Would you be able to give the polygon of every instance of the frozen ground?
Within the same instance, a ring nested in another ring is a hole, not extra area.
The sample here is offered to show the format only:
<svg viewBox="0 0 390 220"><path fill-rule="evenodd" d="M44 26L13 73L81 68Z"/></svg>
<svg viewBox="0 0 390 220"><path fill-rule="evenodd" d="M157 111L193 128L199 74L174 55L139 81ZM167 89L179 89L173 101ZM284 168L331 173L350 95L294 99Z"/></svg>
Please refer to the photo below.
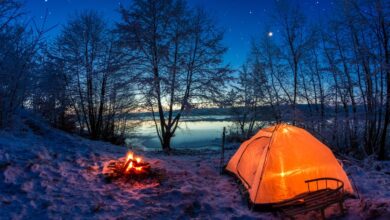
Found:
<svg viewBox="0 0 390 220"><path fill-rule="evenodd" d="M0 131L0 219L110 219L188 219L192 218L203 219L278 219L277 215L269 213L250 212L239 190L239 185L232 177L219 175L219 154L213 151L203 152L190 152L180 155L169 156L156 152L138 152L155 167L165 170L165 177L161 184L132 185L116 183L107 183L100 174L104 162L124 155L127 149L102 142L90 141L53 129L38 121L25 116L20 120L18 128L12 131ZM345 215L339 217L337 207L331 207L325 212L328 217L340 219L390 219L390 163L381 163L368 159L363 162L349 160L344 162L345 168L356 184L362 198L347 200L345 204L349 212ZM304 216L308 219L318 219L318 214L314 212Z"/></svg>

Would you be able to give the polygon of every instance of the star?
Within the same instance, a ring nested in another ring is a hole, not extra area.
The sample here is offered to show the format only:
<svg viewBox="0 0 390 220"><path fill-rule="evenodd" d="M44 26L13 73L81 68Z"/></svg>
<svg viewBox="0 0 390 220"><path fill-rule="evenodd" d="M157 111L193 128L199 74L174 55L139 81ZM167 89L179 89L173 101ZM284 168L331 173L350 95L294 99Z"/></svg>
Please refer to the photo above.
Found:
<svg viewBox="0 0 390 220"><path fill-rule="evenodd" d="M273 32L269 31L271 32L268 32L268 36L271 37L273 36Z"/></svg>
<svg viewBox="0 0 390 220"><path fill-rule="evenodd" d="M253 12L252 10L251 10L249 10L249 14L251 14L252 16Z"/></svg>

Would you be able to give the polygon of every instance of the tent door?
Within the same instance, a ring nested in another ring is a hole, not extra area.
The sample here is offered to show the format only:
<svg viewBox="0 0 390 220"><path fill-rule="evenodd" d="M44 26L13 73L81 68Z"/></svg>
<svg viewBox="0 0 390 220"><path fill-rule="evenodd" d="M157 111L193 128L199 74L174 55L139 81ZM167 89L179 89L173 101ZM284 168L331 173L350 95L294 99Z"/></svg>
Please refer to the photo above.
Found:
<svg viewBox="0 0 390 220"><path fill-rule="evenodd" d="M271 138L263 136L265 137L260 137L253 141L247 145L239 160L237 164L237 172L242 180L244 181L249 189L252 185L257 172L262 172L263 166L258 166L264 163L266 153L266 149L269 143Z"/></svg>

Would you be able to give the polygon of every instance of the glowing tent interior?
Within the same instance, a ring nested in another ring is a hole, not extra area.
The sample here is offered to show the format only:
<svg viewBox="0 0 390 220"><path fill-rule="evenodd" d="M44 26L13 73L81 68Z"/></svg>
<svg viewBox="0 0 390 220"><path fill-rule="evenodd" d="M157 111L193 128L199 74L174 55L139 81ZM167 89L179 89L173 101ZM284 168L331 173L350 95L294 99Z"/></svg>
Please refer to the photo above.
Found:
<svg viewBox="0 0 390 220"><path fill-rule="evenodd" d="M350 182L344 170L335 157L330 149L305 130L297 127L286 124L279 124L274 126L265 128L261 130L255 135L247 141L243 142L239 148L227 164L226 169L237 176L248 190L250 200L254 204L272 204L281 202L307 192L308 186L304 181L319 178L335 178L341 180L344 184L344 188L345 192L353 194L353 190ZM328 185L327 187L336 188L337 186Z"/></svg>

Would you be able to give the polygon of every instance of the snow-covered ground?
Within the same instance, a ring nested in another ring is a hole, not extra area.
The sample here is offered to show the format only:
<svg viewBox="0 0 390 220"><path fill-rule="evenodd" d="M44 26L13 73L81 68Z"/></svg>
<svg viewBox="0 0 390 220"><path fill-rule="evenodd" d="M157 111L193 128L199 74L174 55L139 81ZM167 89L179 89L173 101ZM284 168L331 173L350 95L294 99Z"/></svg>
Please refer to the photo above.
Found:
<svg viewBox="0 0 390 220"><path fill-rule="evenodd" d="M132 185L118 182L108 183L100 174L105 161L124 156L127 148L114 146L107 143L88 140L59 131L29 117L20 118L19 128L12 131L0 131L0 219L90 219L187 219L191 218L204 219L277 219L278 215L271 213L251 212L247 207L246 202L239 190L239 185L233 177L219 174L219 153L211 151L189 152L179 155L167 156L158 152L137 152L155 167L165 171L164 178L161 184L138 184ZM345 202L348 211L346 215L339 217L337 206L326 209L327 217L342 219L360 219L375 218L390 219L390 164L368 159L364 162L344 161L345 169L356 184L360 194L361 199L350 199ZM318 219L318 213L313 212L304 217L308 219Z"/></svg>

